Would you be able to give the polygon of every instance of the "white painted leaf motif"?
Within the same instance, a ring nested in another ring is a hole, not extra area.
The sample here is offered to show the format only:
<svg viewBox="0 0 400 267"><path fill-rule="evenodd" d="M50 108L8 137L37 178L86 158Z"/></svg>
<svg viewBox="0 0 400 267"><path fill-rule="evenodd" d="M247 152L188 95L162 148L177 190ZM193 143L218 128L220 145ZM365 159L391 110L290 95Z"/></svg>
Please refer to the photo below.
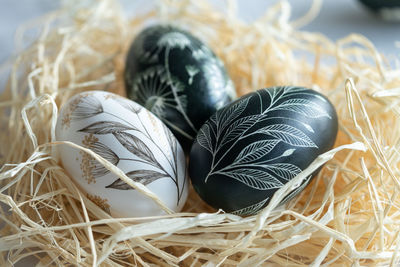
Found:
<svg viewBox="0 0 400 267"><path fill-rule="evenodd" d="M211 153L212 153L212 145L211 138L210 129L208 124L205 124L200 130L197 136L197 141L200 145Z"/></svg>
<svg viewBox="0 0 400 267"><path fill-rule="evenodd" d="M250 215L254 215L255 214L262 209L264 205L268 200L270 198L267 198L259 202L244 208L231 212L231 214L238 215L246 216Z"/></svg>
<svg viewBox="0 0 400 267"><path fill-rule="evenodd" d="M158 63L158 57L161 48L157 46L157 45L154 41L168 29L167 27L150 27L136 37L136 45L134 46L135 50L135 54L141 62L143 62L147 64L152 63ZM153 40L152 42L148 42L149 39Z"/></svg>
<svg viewBox="0 0 400 267"><path fill-rule="evenodd" d="M296 149L287 149L287 151L286 149L282 155L280 156L285 157L292 155Z"/></svg>
<svg viewBox="0 0 400 267"><path fill-rule="evenodd" d="M296 147L310 147L319 148L307 134L314 133L314 129L310 125L298 120L294 118L286 117L287 113L282 114L283 117L277 117L269 115L270 111L285 110L298 113L313 119L323 117L331 118L327 112L315 102L309 99L304 99L299 95L306 95L312 97L319 97L308 90L300 87L275 87L265 90L270 98L269 105L265 109L261 108L261 114L253 115L245 117L240 117L249 104L249 98L245 98L240 102L235 103L231 108L218 113L208 123L212 130L216 129L217 151L221 146L229 144L236 147L237 141L230 143L234 140L239 140L244 139L251 135L258 134L268 135L268 140L254 142L246 146L237 156L231 165L219 170L215 170L207 176L206 180L214 174L224 175L234 179L252 188L260 190L266 190L276 188L280 188L283 184L292 179L301 172L300 168L292 164L286 163L281 163L259 162L261 158L271 152L278 143L281 142L293 146L288 148L280 155L273 159L277 159L290 156L296 151ZM295 121L295 124L279 123L265 126L261 125L259 129L255 130L251 128L259 122L264 122L270 119L279 119ZM264 108L263 95L257 92L260 104ZM228 151L222 156L228 155L231 148L227 148Z"/></svg>
<svg viewBox="0 0 400 267"><path fill-rule="evenodd" d="M327 112L319 105L314 102L307 99L299 98L293 98L295 99L290 99L283 102L279 105L274 108L273 110L283 110L290 111L306 116L310 118L315 118L326 117L331 118Z"/></svg>
<svg viewBox="0 0 400 267"><path fill-rule="evenodd" d="M260 116L261 115L253 115L245 117L244 117L237 120L230 125L225 132L224 136L221 139L221 146L222 146L237 138L253 125L257 121Z"/></svg>
<svg viewBox="0 0 400 267"><path fill-rule="evenodd" d="M238 168L238 169L229 170L229 171L222 172L219 174L225 175L245 184L250 187L255 189L262 190L266 190L270 189L279 188L283 186L281 182L273 176L267 172L261 170L255 169Z"/></svg>
<svg viewBox="0 0 400 267"><path fill-rule="evenodd" d="M272 103L274 101L276 97L282 90L282 88L280 87L273 87L271 88L265 88L265 90L269 95Z"/></svg>
<svg viewBox="0 0 400 267"><path fill-rule="evenodd" d="M190 46L191 42L183 33L177 31L173 31L163 35L157 42L157 46L161 48L163 47L167 47L171 49L176 47L182 50L183 49Z"/></svg>
<svg viewBox="0 0 400 267"><path fill-rule="evenodd" d="M201 47L197 49L193 49L192 52L192 56L197 60L207 59L208 58L213 57L213 55L212 53L206 46L202 45Z"/></svg>
<svg viewBox="0 0 400 267"><path fill-rule="evenodd" d="M244 148L240 153L235 160L233 164L234 165L241 163L249 163L257 160L263 157L269 153L279 142L279 140L262 140L264 141L259 141L252 143Z"/></svg>
<svg viewBox="0 0 400 267"><path fill-rule="evenodd" d="M170 76L168 83L170 87L171 93L175 91L177 98L174 97L173 100L176 102L175 107L179 112L186 112L187 110L187 103L188 103L186 94L182 94L182 92L184 92L186 87L184 83L178 78L174 76ZM180 108L181 106L182 110Z"/></svg>
<svg viewBox="0 0 400 267"><path fill-rule="evenodd" d="M309 90L302 87L292 86L283 86L285 87L280 87L282 91L283 90L286 93L291 93L302 92L306 92Z"/></svg>
<svg viewBox="0 0 400 267"><path fill-rule="evenodd" d="M317 94L311 93L310 94L310 90L302 87L287 86L283 88L284 92L284 93L286 96L291 95L308 95L312 97L315 97L322 101L326 103L327 101L325 98Z"/></svg>
<svg viewBox="0 0 400 267"><path fill-rule="evenodd" d="M272 136L281 140L286 143L294 146L303 147L312 147L319 148L308 136L298 129L292 126L285 124L272 124L274 125L269 125L262 128L256 131L257 133L266 134Z"/></svg>
<svg viewBox="0 0 400 267"><path fill-rule="evenodd" d="M292 179L296 176L301 172L301 169L294 165L289 163L275 163L277 164L272 164L264 165L263 167L268 170L272 172L278 177L286 181L288 181Z"/></svg>
<svg viewBox="0 0 400 267"><path fill-rule="evenodd" d="M227 126L228 125L239 116L240 116L247 106L250 98L248 97L244 99L240 101L239 101L233 105L228 109L225 109L221 111L221 113L217 112L217 122L219 123L220 129L221 130Z"/></svg>
<svg viewBox="0 0 400 267"><path fill-rule="evenodd" d="M191 85L193 81L194 76L198 73L199 73L200 70L195 66L191 65L186 65L185 67L188 74L189 75L188 84Z"/></svg>
<svg viewBox="0 0 400 267"><path fill-rule="evenodd" d="M132 90L130 97L158 116L164 118L166 107L178 109L178 101L184 110L186 110L187 102L186 94L181 94L185 89L185 85L176 76L171 76L163 66L153 66L155 67L150 67L144 71L137 74L132 82ZM175 91L177 98L173 95Z"/></svg>
<svg viewBox="0 0 400 267"><path fill-rule="evenodd" d="M302 123L303 125L309 132L314 133L314 131L311 126L305 123Z"/></svg>
<svg viewBox="0 0 400 267"><path fill-rule="evenodd" d="M210 121L216 125L217 125L217 119L215 113L210 117Z"/></svg>
<svg viewBox="0 0 400 267"><path fill-rule="evenodd" d="M319 98L321 101L326 102L327 102L327 100L321 96L319 95L315 95L315 97Z"/></svg>
<svg viewBox="0 0 400 267"><path fill-rule="evenodd" d="M132 82L132 90L130 94L130 98L131 98L144 106L155 114L160 117L164 114L166 105L175 105L169 83L167 77L165 69L161 66L154 66L156 67L151 67L142 72L138 73L135 77ZM125 107L129 109L129 107Z"/></svg>

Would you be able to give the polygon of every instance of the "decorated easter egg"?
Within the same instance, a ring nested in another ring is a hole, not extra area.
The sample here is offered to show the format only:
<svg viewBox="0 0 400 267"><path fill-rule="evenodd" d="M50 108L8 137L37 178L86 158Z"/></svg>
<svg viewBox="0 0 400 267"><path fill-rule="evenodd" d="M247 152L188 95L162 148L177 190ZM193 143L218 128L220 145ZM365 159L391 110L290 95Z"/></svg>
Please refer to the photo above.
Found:
<svg viewBox="0 0 400 267"><path fill-rule="evenodd" d="M390 21L400 21L400 0L359 0L360 2L364 4L367 8L376 13L385 20Z"/></svg>
<svg viewBox="0 0 400 267"><path fill-rule="evenodd" d="M157 25L144 29L134 40L127 55L125 71L125 83L128 97L148 109L163 121L171 130L178 139L185 150L189 150L199 128L215 111L232 101L235 97L235 91L222 62L204 43L186 31L167 25Z"/></svg>
<svg viewBox="0 0 400 267"><path fill-rule="evenodd" d="M327 151L334 145L338 129L338 123L335 109L326 97L315 91L300 87L283 86L262 89L244 96L216 112L200 129L190 152L190 160L189 173L194 188L204 201L216 208L239 215L253 215L269 203L274 193L308 166L318 155ZM282 201L284 202L299 193L311 179L310 175Z"/></svg>
<svg viewBox="0 0 400 267"><path fill-rule="evenodd" d="M184 205L188 192L185 157L180 144L167 127L155 116L138 104L125 98L111 93L99 91L91 91L78 94L71 98L61 109L56 126L56 140L61 141L69 141L91 150L121 169L129 179L142 184L159 197L167 207L174 211L179 211ZM106 168L89 154L73 147L64 144L57 147L61 164L70 176L89 198L114 217L136 217L158 215L165 213L160 206L147 196L136 190Z"/></svg>

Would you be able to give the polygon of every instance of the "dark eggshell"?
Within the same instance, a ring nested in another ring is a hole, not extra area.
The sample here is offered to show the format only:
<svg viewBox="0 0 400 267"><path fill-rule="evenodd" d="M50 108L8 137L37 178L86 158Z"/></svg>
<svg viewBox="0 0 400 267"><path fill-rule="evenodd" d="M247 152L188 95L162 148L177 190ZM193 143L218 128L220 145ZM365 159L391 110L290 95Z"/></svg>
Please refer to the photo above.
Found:
<svg viewBox="0 0 400 267"><path fill-rule="evenodd" d="M125 82L128 98L142 105L164 121L178 139L183 147L188 151L200 127L215 111L232 101L235 97L235 91L232 83L228 76L223 64L210 49L197 38L185 31L169 25L157 25L144 29L134 40L127 55L125 71Z"/></svg>
<svg viewBox="0 0 400 267"><path fill-rule="evenodd" d="M375 11L379 10L383 8L393 8L400 7L400 0L358 0L362 3L367 7Z"/></svg>
<svg viewBox="0 0 400 267"><path fill-rule="evenodd" d="M376 13L384 19L390 21L395 21L399 22L400 20L400 0L358 0L363 4L370 10Z"/></svg>
<svg viewBox="0 0 400 267"><path fill-rule="evenodd" d="M331 149L334 144L338 129L338 123L336 111L328 99L319 93L310 89L299 87L282 86L262 89L244 96L216 112L201 128L191 149L190 154L189 172L194 188L204 201L216 208L240 215L249 215L257 213L260 209L266 206L276 191L307 167L318 155ZM296 195L307 185L311 176L286 197L284 201Z"/></svg>

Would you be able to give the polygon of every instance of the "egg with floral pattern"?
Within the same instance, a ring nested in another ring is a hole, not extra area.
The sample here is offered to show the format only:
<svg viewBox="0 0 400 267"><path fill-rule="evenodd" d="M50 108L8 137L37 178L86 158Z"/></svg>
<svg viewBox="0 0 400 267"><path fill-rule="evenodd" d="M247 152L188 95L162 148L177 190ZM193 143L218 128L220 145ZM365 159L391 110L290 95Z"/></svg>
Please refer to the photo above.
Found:
<svg viewBox="0 0 400 267"><path fill-rule="evenodd" d="M309 166L316 157L332 148L335 142L338 129L338 121L335 109L327 98L314 90L293 86L279 86L259 90L244 96L216 112L201 128L191 149L190 158L189 174L194 188L201 198L215 208L240 215L251 215L256 213L269 203L275 192ZM311 181L312 175L303 180L283 201L284 202L299 193Z"/></svg>
<svg viewBox="0 0 400 267"><path fill-rule="evenodd" d="M56 125L56 140L61 141L69 141L91 150L122 170L128 178L145 186L152 192L170 209L174 211L180 211L184 204L188 193L185 156L179 143L168 128L154 115L135 102L111 93L100 91L90 91L75 95L62 106ZM62 144L57 147L60 162L66 171L78 186L87 196L104 210L115 217L137 217L159 215L166 213L153 200L136 190L106 168L101 163L84 151Z"/></svg>
<svg viewBox="0 0 400 267"><path fill-rule="evenodd" d="M134 40L127 55L125 71L125 84L128 97L147 108L162 120L171 130L178 139L185 150L189 149L199 128L215 111L232 101L236 97L233 84L228 76L223 63L203 42L188 32L170 25L156 25L147 28L140 32Z"/></svg>

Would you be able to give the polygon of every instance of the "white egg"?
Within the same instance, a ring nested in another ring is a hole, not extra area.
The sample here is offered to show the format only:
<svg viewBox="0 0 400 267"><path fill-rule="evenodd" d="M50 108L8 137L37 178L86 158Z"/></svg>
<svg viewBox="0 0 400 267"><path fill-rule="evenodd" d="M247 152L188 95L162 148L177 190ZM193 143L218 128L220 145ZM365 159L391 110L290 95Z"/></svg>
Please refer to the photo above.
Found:
<svg viewBox="0 0 400 267"><path fill-rule="evenodd" d="M69 141L90 149L121 169L131 179L144 185L159 197L167 207L174 211L180 211L185 203L188 193L188 183L185 158L182 148L170 131L160 120L140 105L123 97L108 92L96 91L91 91L75 95L61 108L56 127L56 138L60 141ZM136 217L160 215L165 213L153 200L131 187L120 179L87 153L64 144L58 146L58 153L62 165L76 183L95 203L115 217Z"/></svg>

